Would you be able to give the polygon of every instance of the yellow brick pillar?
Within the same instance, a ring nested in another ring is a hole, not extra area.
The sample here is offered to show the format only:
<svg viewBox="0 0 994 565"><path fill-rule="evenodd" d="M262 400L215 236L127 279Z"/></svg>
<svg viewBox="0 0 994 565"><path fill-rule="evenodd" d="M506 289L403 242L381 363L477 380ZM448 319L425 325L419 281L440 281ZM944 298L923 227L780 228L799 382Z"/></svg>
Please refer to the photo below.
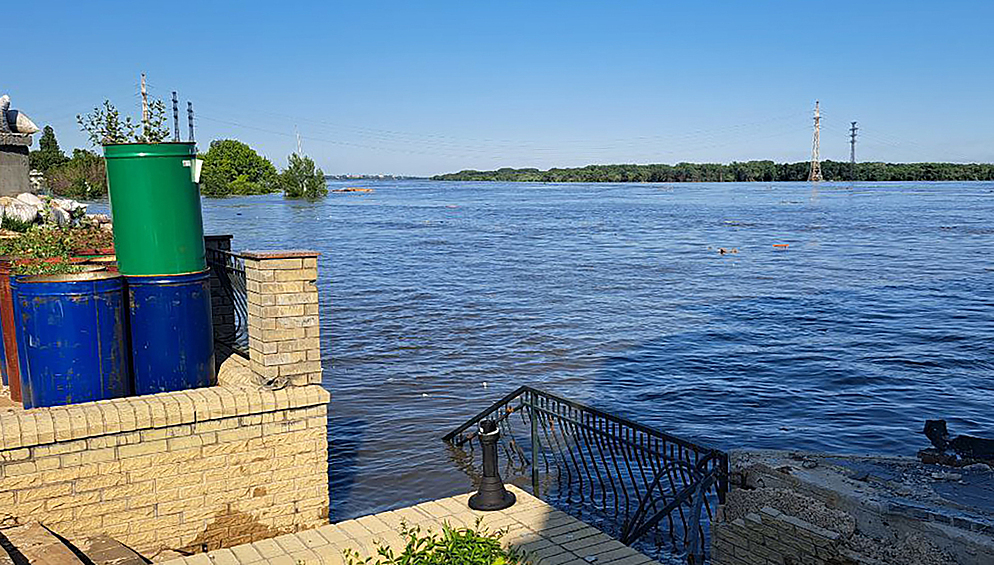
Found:
<svg viewBox="0 0 994 565"><path fill-rule="evenodd" d="M310 251L248 251L241 254L244 259L248 309L248 328L251 369L265 379L286 378L291 385L321 384L322 378L318 294L316 285L318 252Z"/></svg>

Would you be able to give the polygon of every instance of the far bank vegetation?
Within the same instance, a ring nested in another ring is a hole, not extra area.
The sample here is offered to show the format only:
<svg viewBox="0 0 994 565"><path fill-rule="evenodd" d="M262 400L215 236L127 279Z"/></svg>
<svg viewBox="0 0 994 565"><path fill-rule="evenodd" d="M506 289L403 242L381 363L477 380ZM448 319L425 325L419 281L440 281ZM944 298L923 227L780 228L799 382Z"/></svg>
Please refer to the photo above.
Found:
<svg viewBox="0 0 994 565"><path fill-rule="evenodd" d="M710 163L646 164L591 165L578 168L555 168L544 171L532 168L517 169L506 168L490 171L465 170L460 172L435 176L432 180L530 182L758 182L807 181L810 169L810 162L784 163L764 160L721 164ZM994 181L994 164L922 163L892 163L872 162L856 163L854 179L849 162L822 161L821 168L825 181Z"/></svg>

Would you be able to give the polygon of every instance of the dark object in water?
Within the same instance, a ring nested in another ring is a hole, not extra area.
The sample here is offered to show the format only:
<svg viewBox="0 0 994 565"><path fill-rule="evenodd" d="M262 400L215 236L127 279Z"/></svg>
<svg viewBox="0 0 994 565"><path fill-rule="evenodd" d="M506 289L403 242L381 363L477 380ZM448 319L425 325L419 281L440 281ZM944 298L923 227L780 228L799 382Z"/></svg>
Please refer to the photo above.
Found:
<svg viewBox="0 0 994 565"><path fill-rule="evenodd" d="M927 420L923 432L929 439L934 448L918 451L919 458L925 463L935 463L953 466L962 466L977 463L985 463L994 467L994 440L963 435L958 436L950 440L946 420ZM954 453L949 453L950 449Z"/></svg>

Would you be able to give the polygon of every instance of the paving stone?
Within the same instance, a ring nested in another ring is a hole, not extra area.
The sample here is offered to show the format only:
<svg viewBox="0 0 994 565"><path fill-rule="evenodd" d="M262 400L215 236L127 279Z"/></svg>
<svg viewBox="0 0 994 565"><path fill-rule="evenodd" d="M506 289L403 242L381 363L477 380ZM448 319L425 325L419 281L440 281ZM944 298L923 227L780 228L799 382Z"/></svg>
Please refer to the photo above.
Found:
<svg viewBox="0 0 994 565"><path fill-rule="evenodd" d="M371 535L371 532L355 520L347 520L336 524L339 528L351 538L356 539Z"/></svg>
<svg viewBox="0 0 994 565"><path fill-rule="evenodd" d="M255 549L254 544L244 544L230 548L232 552L242 565L246 565L260 561L263 559L262 555Z"/></svg>
<svg viewBox="0 0 994 565"><path fill-rule="evenodd" d="M327 525L315 529L314 531L318 533L328 541L328 543L335 544L351 539L348 534L335 525Z"/></svg>
<svg viewBox="0 0 994 565"><path fill-rule="evenodd" d="M299 532L296 536L308 549L312 549L331 543L315 529Z"/></svg>

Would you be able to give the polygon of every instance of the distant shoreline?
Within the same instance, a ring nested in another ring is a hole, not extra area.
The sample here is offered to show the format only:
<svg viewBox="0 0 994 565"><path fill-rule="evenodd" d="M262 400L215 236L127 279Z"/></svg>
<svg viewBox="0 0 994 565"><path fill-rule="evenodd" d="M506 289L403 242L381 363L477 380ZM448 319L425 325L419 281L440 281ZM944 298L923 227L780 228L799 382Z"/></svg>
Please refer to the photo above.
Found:
<svg viewBox="0 0 994 565"><path fill-rule="evenodd" d="M535 168L503 168L491 171L464 170L459 172L433 176L430 180L447 181L553 182L557 183L580 182L787 182L808 181L810 162L778 163L771 161L749 161L726 164L703 163L653 164L590 165L574 168L554 168L543 171ZM963 164L953 163L894 163L870 162L856 163L854 172L850 162L822 161L821 166L824 182L867 181L994 181L994 163Z"/></svg>

